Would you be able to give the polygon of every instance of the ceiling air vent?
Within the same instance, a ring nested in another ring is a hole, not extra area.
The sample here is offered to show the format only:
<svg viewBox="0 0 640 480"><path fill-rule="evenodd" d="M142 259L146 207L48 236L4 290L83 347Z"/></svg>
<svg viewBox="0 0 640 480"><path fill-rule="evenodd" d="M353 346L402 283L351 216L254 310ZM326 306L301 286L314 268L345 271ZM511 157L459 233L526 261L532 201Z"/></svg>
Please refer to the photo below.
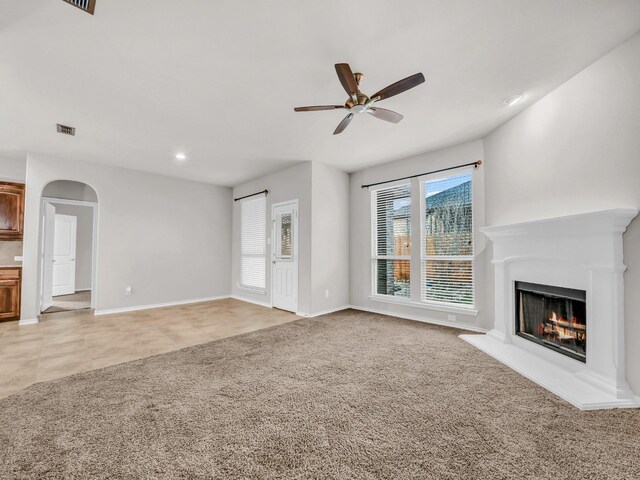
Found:
<svg viewBox="0 0 640 480"><path fill-rule="evenodd" d="M84 11L93 15L94 13L96 0L62 0L79 8Z"/></svg>
<svg viewBox="0 0 640 480"><path fill-rule="evenodd" d="M75 127L65 126L66 125L57 124L57 132L66 135L75 136Z"/></svg>

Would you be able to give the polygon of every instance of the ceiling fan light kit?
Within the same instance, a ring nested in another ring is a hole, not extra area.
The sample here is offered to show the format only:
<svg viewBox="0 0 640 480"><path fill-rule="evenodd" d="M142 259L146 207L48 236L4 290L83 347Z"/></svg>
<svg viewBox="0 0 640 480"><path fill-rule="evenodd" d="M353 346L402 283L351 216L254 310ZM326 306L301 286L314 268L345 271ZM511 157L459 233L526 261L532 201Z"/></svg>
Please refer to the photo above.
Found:
<svg viewBox="0 0 640 480"><path fill-rule="evenodd" d="M361 82L364 76L362 73L353 73L349 65L345 63L340 63L335 65L336 72L343 87L349 96L344 105L330 105L297 107L293 110L297 112L319 111L324 110L345 109L349 111L348 115L342 120L334 132L334 135L342 133L349 124L355 115L366 113L379 119L393 123L398 123L404 118L401 114L385 109L373 105L378 102L399 94L423 83L425 79L423 73L418 73L387 86L370 97L362 93L359 88Z"/></svg>

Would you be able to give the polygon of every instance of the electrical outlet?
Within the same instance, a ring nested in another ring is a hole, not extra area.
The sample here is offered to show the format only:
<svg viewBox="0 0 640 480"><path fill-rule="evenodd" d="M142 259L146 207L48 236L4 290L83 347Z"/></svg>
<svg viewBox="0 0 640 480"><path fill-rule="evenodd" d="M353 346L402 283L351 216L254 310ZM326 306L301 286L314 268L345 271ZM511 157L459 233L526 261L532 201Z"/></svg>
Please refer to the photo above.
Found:
<svg viewBox="0 0 640 480"><path fill-rule="evenodd" d="M125 290L125 295L127 296L131 296L132 292L132 288L129 286L127 286Z"/></svg>
<svg viewBox="0 0 640 480"><path fill-rule="evenodd" d="M327 290L329 289L325 290L325 297L328 298L329 298L329 290Z"/></svg>
<svg viewBox="0 0 640 480"><path fill-rule="evenodd" d="M451 321L456 321L456 315L452 314L449 314L448 316L448 320Z"/></svg>

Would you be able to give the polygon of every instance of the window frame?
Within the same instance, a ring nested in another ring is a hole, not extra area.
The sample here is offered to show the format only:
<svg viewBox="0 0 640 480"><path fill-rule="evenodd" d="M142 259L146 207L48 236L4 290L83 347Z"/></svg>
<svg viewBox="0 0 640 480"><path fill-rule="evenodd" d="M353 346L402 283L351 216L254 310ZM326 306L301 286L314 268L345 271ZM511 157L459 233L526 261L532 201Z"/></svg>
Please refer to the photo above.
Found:
<svg viewBox="0 0 640 480"><path fill-rule="evenodd" d="M472 313L476 311L476 255L477 249L476 226L476 215L475 188L474 167L469 166L457 169L453 172L452 171L426 175L417 178L418 182L420 202L419 209L420 247L419 253L420 271L419 295L418 304L440 308L449 308L466 311L467 310ZM472 254L467 256L446 256L426 255L426 237L425 232L426 224L426 206L425 183L446 179L452 177L463 175L464 174L470 174L471 182L471 207L472 217L471 221L472 249ZM472 271L471 280L472 304L462 304L423 299L424 281L426 277L426 263L428 260L453 261L459 261L470 262Z"/></svg>
<svg viewBox="0 0 640 480"><path fill-rule="evenodd" d="M240 201L240 272L238 284L238 288L241 290L257 294L266 295L267 289L267 268L268 254L267 243L266 241L268 232L267 223L267 201L266 194L257 198L247 198ZM262 200L264 209L263 218L264 240L262 247L263 249L263 254L247 254L243 252L243 237L244 233L242 217L242 210L247 203L256 202ZM243 258L262 258L264 261L264 277L263 281L264 287L258 287L251 285L247 285L243 283Z"/></svg>
<svg viewBox="0 0 640 480"><path fill-rule="evenodd" d="M402 186L407 186L409 190L410 208L409 225L413 233L413 224L412 211L413 203L412 184L410 180L390 183L370 190L369 194L370 198L371 216L371 251L370 255L371 275L371 295L379 298L390 299L395 302L404 303L410 303L412 294L413 284L410 276L409 283L409 297L377 293L378 289L377 278L377 260L395 260L408 262L410 273L412 268L413 243L411 240L411 251L410 255L378 255L378 232L377 228L378 224L377 205L377 195L379 191ZM412 240L412 234L408 237Z"/></svg>

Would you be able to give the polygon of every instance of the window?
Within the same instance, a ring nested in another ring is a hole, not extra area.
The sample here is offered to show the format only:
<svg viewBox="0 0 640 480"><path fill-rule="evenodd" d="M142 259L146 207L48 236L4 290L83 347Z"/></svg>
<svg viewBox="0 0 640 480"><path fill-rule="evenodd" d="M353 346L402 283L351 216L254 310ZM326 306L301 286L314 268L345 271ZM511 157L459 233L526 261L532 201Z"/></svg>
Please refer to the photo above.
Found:
<svg viewBox="0 0 640 480"><path fill-rule="evenodd" d="M472 306L474 302L473 273L473 219L472 196L472 173L465 173L442 178L423 181L421 191L423 195L421 266L422 271L421 298L422 302L437 302L467 306Z"/></svg>
<svg viewBox="0 0 640 480"><path fill-rule="evenodd" d="M280 228L276 230L276 258L284 260L293 258L292 247L292 212L285 212L287 213L278 214L276 220L275 224L280 226Z"/></svg>
<svg viewBox="0 0 640 480"><path fill-rule="evenodd" d="M372 190L372 299L382 301L404 301L417 307L474 312L474 236L473 171L469 169L446 175L441 174L414 178L409 182ZM420 248L411 249L412 230L417 241L420 236ZM419 202L419 208L412 209L412 202ZM411 283L412 264L414 276L413 287Z"/></svg>
<svg viewBox="0 0 640 480"><path fill-rule="evenodd" d="M372 192L373 224L373 243L372 261L375 294L410 298L411 215L411 193L409 183L386 188L382 188Z"/></svg>
<svg viewBox="0 0 640 480"><path fill-rule="evenodd" d="M266 287L266 198L263 196L258 198L253 198L242 201L241 206L241 272L240 283L243 288L251 289L264 292Z"/></svg>

